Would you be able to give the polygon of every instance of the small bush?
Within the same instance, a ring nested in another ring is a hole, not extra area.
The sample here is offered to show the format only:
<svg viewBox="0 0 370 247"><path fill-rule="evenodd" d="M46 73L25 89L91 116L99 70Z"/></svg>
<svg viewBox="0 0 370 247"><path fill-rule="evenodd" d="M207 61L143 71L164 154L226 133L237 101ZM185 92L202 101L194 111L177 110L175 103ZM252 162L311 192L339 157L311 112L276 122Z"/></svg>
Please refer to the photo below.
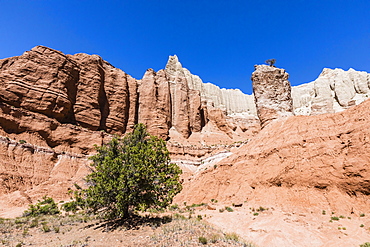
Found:
<svg viewBox="0 0 370 247"><path fill-rule="evenodd" d="M364 224L361 224L360 227L364 227Z"/></svg>
<svg viewBox="0 0 370 247"><path fill-rule="evenodd" d="M58 226L53 226L53 227L55 233L59 233L60 231L60 227Z"/></svg>
<svg viewBox="0 0 370 247"><path fill-rule="evenodd" d="M193 204L189 207L196 207L207 206L207 203L202 203L198 204Z"/></svg>
<svg viewBox="0 0 370 247"><path fill-rule="evenodd" d="M48 227L47 223L43 223L42 226L42 231L46 233L46 232L50 232L51 230L49 226Z"/></svg>
<svg viewBox="0 0 370 247"><path fill-rule="evenodd" d="M268 209L262 207L261 205L257 210L257 211L262 212Z"/></svg>
<svg viewBox="0 0 370 247"><path fill-rule="evenodd" d="M370 242L366 242L366 243L360 245L360 247L370 247Z"/></svg>
<svg viewBox="0 0 370 247"><path fill-rule="evenodd" d="M185 216L181 214L176 213L172 216L176 219L182 219L183 220L187 218Z"/></svg>
<svg viewBox="0 0 370 247"><path fill-rule="evenodd" d="M173 204L175 205L172 205L168 208L172 211L174 211L179 209L179 208L178 204Z"/></svg>
<svg viewBox="0 0 370 247"><path fill-rule="evenodd" d="M19 140L20 145L21 144L23 144L28 143L24 140Z"/></svg>
<svg viewBox="0 0 370 247"><path fill-rule="evenodd" d="M197 215L197 220L200 220L198 221L202 220L202 216L201 215Z"/></svg>
<svg viewBox="0 0 370 247"><path fill-rule="evenodd" d="M37 204L33 205L29 205L29 209L24 212L23 215L23 216L28 217L26 216L31 216L33 217L41 215L52 215L59 214L60 212L57 205L53 199L53 198L45 196L44 196L42 201L39 200Z"/></svg>
<svg viewBox="0 0 370 247"><path fill-rule="evenodd" d="M27 236L29 232L28 233L28 228L24 228L23 231L22 236L23 234L23 237Z"/></svg>
<svg viewBox="0 0 370 247"><path fill-rule="evenodd" d="M199 242L200 243L204 245L206 245L208 242L206 238L201 236L201 237L198 238Z"/></svg>
<svg viewBox="0 0 370 247"><path fill-rule="evenodd" d="M330 218L332 219L330 220L334 220L338 221L340 219L338 217L334 216Z"/></svg>
<svg viewBox="0 0 370 247"><path fill-rule="evenodd" d="M233 212L234 210L230 207L225 207L225 211L226 210L229 212Z"/></svg>
<svg viewBox="0 0 370 247"><path fill-rule="evenodd" d="M239 236L235 233L226 233L225 235L225 239L228 240L237 241L235 242L239 241Z"/></svg>
<svg viewBox="0 0 370 247"><path fill-rule="evenodd" d="M212 234L210 238L210 242L212 243L216 243L217 241L221 239L221 236L217 234Z"/></svg>
<svg viewBox="0 0 370 247"><path fill-rule="evenodd" d="M340 215L339 218L344 219L345 217L346 216Z"/></svg>
<svg viewBox="0 0 370 247"><path fill-rule="evenodd" d="M71 202L67 202L63 204L61 205L63 206L61 206L63 210L67 212L71 212L76 213L78 211L79 207L78 202L76 201L69 201Z"/></svg>
<svg viewBox="0 0 370 247"><path fill-rule="evenodd" d="M326 215L326 211L324 210L322 210L322 215Z"/></svg>
<svg viewBox="0 0 370 247"><path fill-rule="evenodd" d="M220 214L221 213L225 211L224 210L226 209L223 208L219 209Z"/></svg>
<svg viewBox="0 0 370 247"><path fill-rule="evenodd" d="M362 213L361 212L360 217L365 217L365 215L366 214Z"/></svg>
<svg viewBox="0 0 370 247"><path fill-rule="evenodd" d="M31 221L30 228L32 228L39 226L38 225L38 219L34 219Z"/></svg>

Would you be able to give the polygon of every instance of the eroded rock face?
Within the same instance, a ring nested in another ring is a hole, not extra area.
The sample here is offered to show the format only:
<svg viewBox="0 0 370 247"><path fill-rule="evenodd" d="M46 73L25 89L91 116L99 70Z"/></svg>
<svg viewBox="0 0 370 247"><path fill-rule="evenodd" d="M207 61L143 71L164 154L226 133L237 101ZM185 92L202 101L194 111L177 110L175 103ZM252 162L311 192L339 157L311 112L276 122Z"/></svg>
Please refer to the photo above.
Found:
<svg viewBox="0 0 370 247"><path fill-rule="evenodd" d="M216 169L208 169L183 184L184 190L176 198L177 204L185 201L189 203L196 203L207 202L213 198L228 203L247 200L249 204L277 206L291 212L301 211L308 212L317 210L321 212L322 208L327 208L337 213L346 214L368 210L370 190L369 183L370 170L368 166L370 159L370 144L369 140L370 132L370 101L368 100L341 113L325 114L314 116L295 116L272 122L257 134L250 142L236 150L234 154L218 163Z"/></svg>
<svg viewBox="0 0 370 247"><path fill-rule="evenodd" d="M74 112L73 107L76 101L77 88L76 86L79 79L79 67L75 62L61 53L46 47L38 46L29 51L25 52L22 56L0 60L0 101L7 103L16 107L20 107L31 111L38 112L62 122L74 122Z"/></svg>
<svg viewBox="0 0 370 247"><path fill-rule="evenodd" d="M148 130L151 134L156 135L164 139L167 139L169 130L171 126L171 111L170 107L171 105L170 92L168 80L164 71L162 70L156 73L150 68L145 74L142 80L140 81L138 90L139 94L139 105L138 114L139 112L138 122L146 124Z"/></svg>
<svg viewBox="0 0 370 247"><path fill-rule="evenodd" d="M340 112L352 106L359 104L370 97L370 74L366 72L351 70L345 71L341 69L329 69L325 68L320 75L315 81L297 86L292 87L292 92L294 111L296 115L315 115L327 113Z"/></svg>
<svg viewBox="0 0 370 247"><path fill-rule="evenodd" d="M191 160L198 160L211 154L215 144L219 145L218 150L224 150L226 144L240 141L255 134L255 129L252 131L245 126L239 129L231 116L227 117L224 107L218 109L213 102L208 102L197 85L202 85L200 78L183 69L177 58L170 60L166 69L156 72L149 68L141 80L134 79L121 70L114 67L97 55L78 54L66 55L58 51L42 46L38 46L20 56L0 60L0 196L0 203L9 208L15 206L25 206L46 194L58 199L68 198L66 191L77 179L85 176L89 171L87 157L95 152L94 145L101 145L108 142L113 134L123 134L132 130L135 124L140 122L146 124L149 133L173 141L168 144L172 157L185 157ZM54 189L53 184L59 185Z"/></svg>
<svg viewBox="0 0 370 247"><path fill-rule="evenodd" d="M193 74L187 69L182 66L178 59L176 55L170 56L166 66L166 71L171 75L175 74L180 75L186 79L189 89L196 90L200 92L201 98L209 106L221 109L228 115L239 113L249 114L252 115L256 115L256 110L253 95L248 95L243 93L238 89L221 89L217 86L211 83L203 83L202 79L198 76Z"/></svg>
<svg viewBox="0 0 370 247"><path fill-rule="evenodd" d="M251 79L253 83L253 88L256 106L257 110L257 114L261 122L261 126L264 127L272 121L279 118L293 115L293 104L291 96L291 87L289 81L288 82L289 75L284 69L280 69L272 66L264 65L256 65Z"/></svg>

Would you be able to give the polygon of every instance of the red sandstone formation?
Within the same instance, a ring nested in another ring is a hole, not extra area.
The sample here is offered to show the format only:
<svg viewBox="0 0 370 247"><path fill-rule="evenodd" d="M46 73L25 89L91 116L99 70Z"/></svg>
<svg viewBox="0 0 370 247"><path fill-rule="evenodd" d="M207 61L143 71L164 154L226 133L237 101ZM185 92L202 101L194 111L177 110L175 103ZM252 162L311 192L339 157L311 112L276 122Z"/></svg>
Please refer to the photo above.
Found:
<svg viewBox="0 0 370 247"><path fill-rule="evenodd" d="M314 116L294 116L269 124L247 144L236 150L234 154L218 163L216 168L204 171L185 183L183 192L177 197L176 201L192 203L209 202L212 198L227 203L247 201L253 203L275 206L289 210L308 210L328 208L333 211L349 214L354 210L358 212L367 212L369 208L370 182L370 170L368 166L370 162L370 101L368 100L361 104L339 113Z"/></svg>

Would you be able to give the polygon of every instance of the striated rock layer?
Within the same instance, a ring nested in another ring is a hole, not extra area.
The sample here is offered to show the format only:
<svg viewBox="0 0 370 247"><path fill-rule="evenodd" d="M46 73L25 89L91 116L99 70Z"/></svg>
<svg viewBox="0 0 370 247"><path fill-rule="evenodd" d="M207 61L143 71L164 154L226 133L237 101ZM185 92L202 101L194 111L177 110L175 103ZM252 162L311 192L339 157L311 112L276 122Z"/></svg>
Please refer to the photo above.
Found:
<svg viewBox="0 0 370 247"><path fill-rule="evenodd" d="M196 77L183 69L178 61L173 62L173 57L170 58L165 70L155 71L149 69L141 80L137 80L111 65L96 55L79 54L73 55L65 55L58 51L42 46L38 46L20 56L1 60L0 61L0 101L14 107L42 114L61 123L68 123L80 126L94 131L103 130L109 133L123 134L131 130L136 123L141 122L146 124L150 133L157 135L164 139L169 139L169 131L172 127L186 139L193 133L202 131L206 124L211 121L224 132L232 140L234 135L228 122L232 122L231 118L226 119L226 113L224 109L218 112L214 109L221 109L215 106L205 98L201 96L202 92L192 87ZM215 116L209 112L217 112Z"/></svg>
<svg viewBox="0 0 370 247"><path fill-rule="evenodd" d="M358 71L351 69L347 71L340 69L331 69L325 68L320 75L315 81L297 86L292 87L293 107L296 115L315 115L327 113L340 112L352 106L357 105L370 97L370 74L366 72Z"/></svg>
<svg viewBox="0 0 370 247"><path fill-rule="evenodd" d="M289 76L284 69L280 69L273 66L263 65L256 65L251 79L253 83L253 88L258 118L259 116L262 128L268 124L272 121L279 118L293 115L293 105L291 95L291 88L290 84L288 80Z"/></svg>
<svg viewBox="0 0 370 247"><path fill-rule="evenodd" d="M220 162L216 168L207 170L184 183L184 191L175 199L179 203L185 201L189 203L209 202L212 198L226 203L234 203L247 201L249 203L282 208L288 211L302 211L327 209L340 213L347 214L363 212L369 213L370 178L370 170L368 166L370 162L370 101L368 100L361 104L339 113L318 115L319 116L294 116L274 122L267 126L248 143Z"/></svg>
<svg viewBox="0 0 370 247"><path fill-rule="evenodd" d="M201 91L191 87L191 78L197 78L181 67L171 70L171 57L167 69L156 72L148 69L141 80L134 79L123 71L114 67L97 55L78 54L66 55L58 51L42 46L38 46L20 56L0 60L0 139L0 161L0 200L2 205L24 205L47 194L60 198L67 197L66 190L73 185L77 178L88 173L88 156L94 153L94 145L101 145L109 140L112 134L123 134L132 130L133 126L140 122L146 124L149 132L169 141L168 146L173 158L184 158L190 162L198 162L205 157L214 154L214 150L223 151L225 145L249 138L259 132L258 119L252 117L245 120L228 116L225 110L216 107L201 95ZM10 194L13 199L5 203L2 198L9 198ZM71 172L62 177L63 170ZM220 148L210 148L216 144ZM50 184L59 184L49 188Z"/></svg>

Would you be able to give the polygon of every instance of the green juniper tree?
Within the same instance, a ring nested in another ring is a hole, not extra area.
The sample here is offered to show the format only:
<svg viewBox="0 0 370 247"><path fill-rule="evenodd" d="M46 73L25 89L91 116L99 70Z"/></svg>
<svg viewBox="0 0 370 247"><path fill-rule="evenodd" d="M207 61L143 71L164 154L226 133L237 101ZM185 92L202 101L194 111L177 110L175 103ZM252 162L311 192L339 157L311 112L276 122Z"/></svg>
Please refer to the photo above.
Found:
<svg viewBox="0 0 370 247"><path fill-rule="evenodd" d="M80 191L78 198L90 211L103 213L109 219L123 218L128 217L130 208L141 210L145 210L149 208L165 208L171 203L174 196L181 191L182 187L179 178L181 171L177 165L170 163L169 153L163 140L149 134L143 124L137 124L132 133L127 134L124 138L115 137L107 144L97 148L97 154L91 157L93 164L94 171L86 177L86 181L90 186L86 189Z"/></svg>

